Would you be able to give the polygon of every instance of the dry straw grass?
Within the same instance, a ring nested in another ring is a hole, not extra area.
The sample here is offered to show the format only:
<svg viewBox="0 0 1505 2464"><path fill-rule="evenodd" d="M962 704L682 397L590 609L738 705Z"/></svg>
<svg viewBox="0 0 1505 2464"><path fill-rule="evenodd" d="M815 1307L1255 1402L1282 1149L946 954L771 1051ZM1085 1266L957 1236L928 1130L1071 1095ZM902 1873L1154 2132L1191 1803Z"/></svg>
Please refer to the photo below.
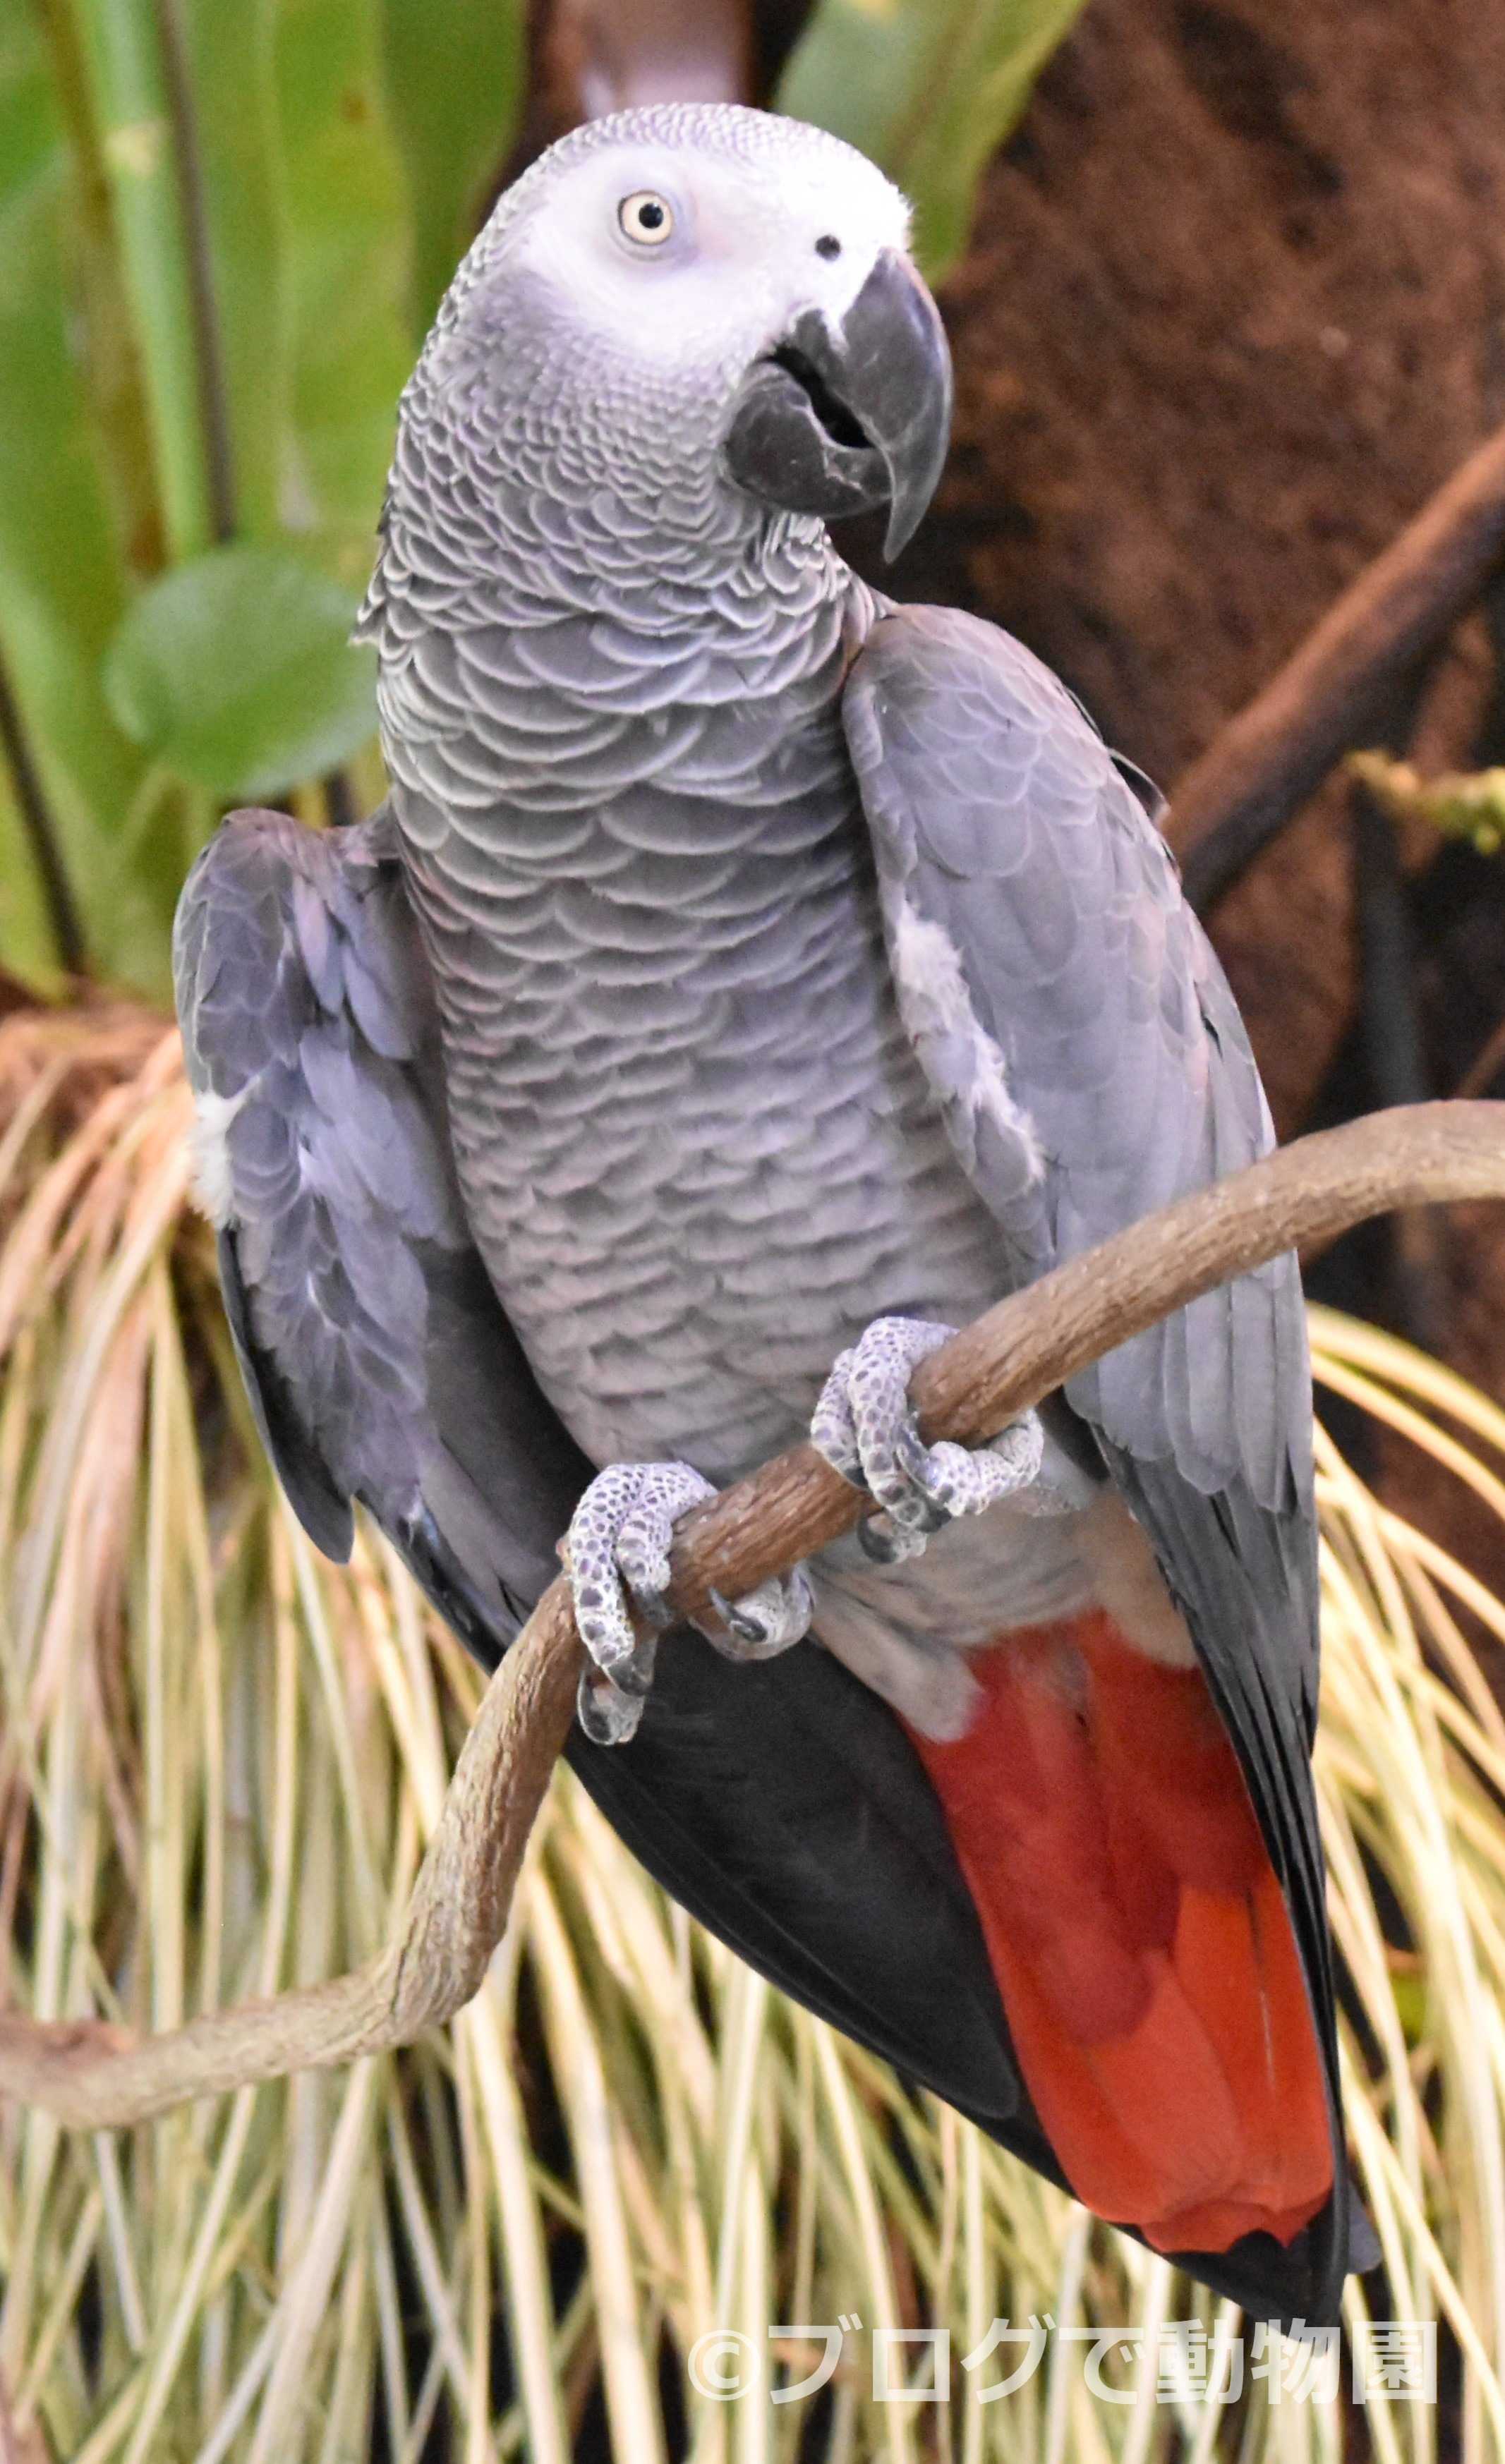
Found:
<svg viewBox="0 0 1505 2464"><path fill-rule="evenodd" d="M770 2320L947 2324L962 2354L1000 2313L1079 2324L1233 2320L750 1975L662 1899L562 1772L535 1837L507 1944L459 2023L409 2052L205 2102L127 2133L75 2138L34 2112L0 2113L0 2458L98 2464L320 2464L614 2453L620 2464L696 2458L1012 2459L1337 2458L1347 2435L1342 2411L1271 2402L1261 2385L1232 2407L1155 2401L1153 2349L1120 2407L1092 2398L1069 2344L1007 2401L930 2406L873 2402L866 2333L819 2407L708 2403L687 2387L683 2359L705 2330L740 2326L762 2352ZM104 1012L0 1029L0 1998L46 2018L100 2013L142 2029L338 1971L372 1953L406 1899L480 1683L374 1541L343 1572L318 1561L279 1504L250 1432L219 1314L207 1239L187 1211L176 1041L133 1012ZM1382 2464L1505 2454L1505 1727L1463 1627L1505 1640L1505 1608L1434 1545L1383 1509L1323 1441L1327 1664L1319 1771L1338 1937L1355 1984L1345 2052L1353 2142L1390 2272L1384 2315L1444 2322L1445 2407L1369 2408L1367 2434ZM1437 1367L1369 1331L1316 1313L1320 1377L1417 1441L1505 1515L1505 1415Z"/></svg>

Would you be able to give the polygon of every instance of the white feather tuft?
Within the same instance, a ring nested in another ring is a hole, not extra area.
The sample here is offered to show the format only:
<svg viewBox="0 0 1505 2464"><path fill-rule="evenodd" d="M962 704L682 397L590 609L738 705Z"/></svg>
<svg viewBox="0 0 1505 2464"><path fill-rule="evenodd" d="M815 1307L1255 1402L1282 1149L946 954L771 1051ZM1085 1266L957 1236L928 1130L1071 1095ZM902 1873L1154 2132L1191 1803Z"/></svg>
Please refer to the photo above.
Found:
<svg viewBox="0 0 1505 2464"><path fill-rule="evenodd" d="M228 1137L229 1129L251 1092L249 1084L232 1098L210 1091L197 1092L188 1139L193 1193L203 1211L218 1230L232 1221L235 1211Z"/></svg>
<svg viewBox="0 0 1505 2464"><path fill-rule="evenodd" d="M963 1057L963 1076L955 1090L976 1115L988 1119L1002 1138L1024 1152L1031 1183L1043 1177L1044 1159L1031 1119L1010 1092L1003 1052L976 1016L958 950L942 925L923 915L900 894L891 911L891 948L898 1004L907 1029L924 1062L927 1048L944 1043L950 1064L940 1079L955 1078L957 1053Z"/></svg>

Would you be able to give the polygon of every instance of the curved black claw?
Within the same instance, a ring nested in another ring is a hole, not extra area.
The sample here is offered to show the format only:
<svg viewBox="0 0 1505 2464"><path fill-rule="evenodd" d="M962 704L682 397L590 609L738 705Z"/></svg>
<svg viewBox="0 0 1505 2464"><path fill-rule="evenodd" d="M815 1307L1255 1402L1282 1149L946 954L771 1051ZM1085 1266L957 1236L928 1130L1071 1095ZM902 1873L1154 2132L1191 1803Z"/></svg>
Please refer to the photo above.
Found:
<svg viewBox="0 0 1505 2464"><path fill-rule="evenodd" d="M708 1482L686 1463L611 1464L589 1484L576 1509L564 1546L579 1635L593 1666L583 1676L577 1699L581 1725L592 1743L623 1744L635 1732L653 1678L657 1636L675 1620L668 1600L674 1529L680 1516L715 1493ZM741 1600L716 1603L726 1623L709 1636L718 1647L734 1659L763 1659L787 1647L808 1630L813 1600L801 1570L785 1581L766 1583Z"/></svg>
<svg viewBox="0 0 1505 2464"><path fill-rule="evenodd" d="M859 1545L873 1562L887 1567L916 1553L916 1542L927 1540L942 1528L950 1518L946 1513L927 1503L925 1512L915 1511L912 1521L901 1529L884 1514L865 1517L856 1527Z"/></svg>
<svg viewBox="0 0 1505 2464"><path fill-rule="evenodd" d="M708 1596L725 1630L724 1636L707 1631L709 1639L729 1658L751 1660L773 1658L803 1638L808 1630L813 1610L813 1595L804 1567L796 1567L787 1576L771 1578L733 1602L714 1589Z"/></svg>
<svg viewBox="0 0 1505 2464"><path fill-rule="evenodd" d="M616 1746L630 1742L641 1720L646 1694L630 1692L614 1680L592 1667L582 1672L577 1691L577 1713L582 1729L590 1742L599 1746Z"/></svg>

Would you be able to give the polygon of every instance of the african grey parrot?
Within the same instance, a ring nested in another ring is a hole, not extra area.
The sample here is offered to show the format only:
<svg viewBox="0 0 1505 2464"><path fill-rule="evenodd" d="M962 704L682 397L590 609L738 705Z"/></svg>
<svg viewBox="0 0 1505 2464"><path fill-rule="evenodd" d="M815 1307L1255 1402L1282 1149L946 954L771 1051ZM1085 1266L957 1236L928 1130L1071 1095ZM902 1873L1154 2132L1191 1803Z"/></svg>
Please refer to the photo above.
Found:
<svg viewBox="0 0 1505 2464"><path fill-rule="evenodd" d="M194 868L177 923L177 991L230 1315L265 1442L312 1538L342 1558L360 1498L468 1644L494 1661L552 1573L564 1527L588 1678L571 1760L624 1837L673 1893L748 1960L1123 2227L1265 2314L1330 2321L1357 2253L1342 2149L1321 1857L1310 1771L1317 1655L1309 1377L1297 1271L1286 1258L1131 1341L983 1450L920 1444L905 1397L915 1361L1010 1287L1269 1147L1270 1118L1231 994L1181 893L1149 791L1035 657L985 622L881 599L835 553L824 518L886 505L891 552L912 533L937 483L949 432L950 369L939 316L909 257L906 203L869 162L813 128L730 106L620 113L566 137L507 192L459 271L405 396L364 636L375 644L389 799L365 825L321 836L270 811L232 816ZM877 1508L860 1534L658 1652L635 1637L625 1595L657 1627L676 1515L806 1432Z"/></svg>

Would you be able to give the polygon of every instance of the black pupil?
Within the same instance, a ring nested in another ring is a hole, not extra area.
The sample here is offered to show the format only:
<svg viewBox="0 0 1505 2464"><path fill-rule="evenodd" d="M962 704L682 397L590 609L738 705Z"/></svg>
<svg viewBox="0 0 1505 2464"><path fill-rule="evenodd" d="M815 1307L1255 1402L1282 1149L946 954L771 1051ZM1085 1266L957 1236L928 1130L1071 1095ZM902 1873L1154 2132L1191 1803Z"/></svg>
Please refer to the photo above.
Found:
<svg viewBox="0 0 1505 2464"><path fill-rule="evenodd" d="M640 228L647 231L656 231L662 227L665 219L665 210L661 204L651 201L644 201L637 209L637 219Z"/></svg>
<svg viewBox="0 0 1505 2464"><path fill-rule="evenodd" d="M835 235L827 234L816 239L815 246L816 253L824 259L832 260L840 256L841 251L841 243Z"/></svg>

